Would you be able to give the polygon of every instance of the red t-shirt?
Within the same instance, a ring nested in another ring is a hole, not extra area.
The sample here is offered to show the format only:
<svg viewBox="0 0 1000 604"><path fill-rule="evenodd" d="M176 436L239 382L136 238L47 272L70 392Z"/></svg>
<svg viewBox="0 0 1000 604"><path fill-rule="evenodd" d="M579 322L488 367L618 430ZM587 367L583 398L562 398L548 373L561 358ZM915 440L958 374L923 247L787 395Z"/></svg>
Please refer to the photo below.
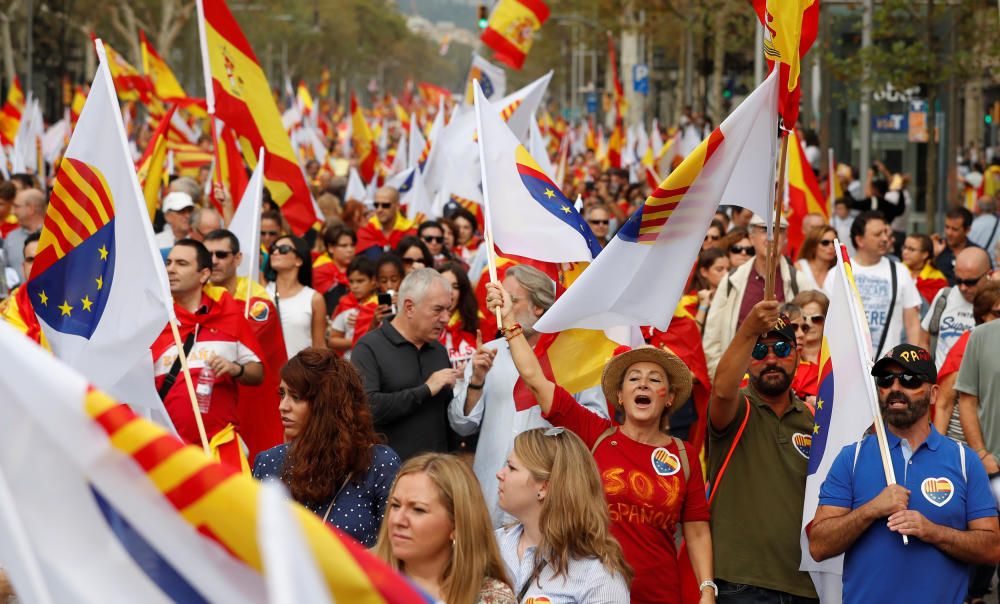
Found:
<svg viewBox="0 0 1000 604"><path fill-rule="evenodd" d="M709 514L700 462L688 444L686 449L690 474L686 483L680 460L681 451L671 442L667 447L652 447L632 440L619 431L603 440L594 453L595 460L600 471L612 524L611 531L622 547L625 559L636 573L631 586L631 603L680 603L681 595L675 539L677 522L709 521ZM576 433L590 449L605 430L611 426L611 422L580 406L564 388L556 386L551 411L545 418L554 425L566 427Z"/></svg>
<svg viewBox="0 0 1000 604"><path fill-rule="evenodd" d="M953 373L959 371L966 347L972 330L968 330L959 337L949 351L944 362L938 372L938 383L940 383L944 378Z"/></svg>

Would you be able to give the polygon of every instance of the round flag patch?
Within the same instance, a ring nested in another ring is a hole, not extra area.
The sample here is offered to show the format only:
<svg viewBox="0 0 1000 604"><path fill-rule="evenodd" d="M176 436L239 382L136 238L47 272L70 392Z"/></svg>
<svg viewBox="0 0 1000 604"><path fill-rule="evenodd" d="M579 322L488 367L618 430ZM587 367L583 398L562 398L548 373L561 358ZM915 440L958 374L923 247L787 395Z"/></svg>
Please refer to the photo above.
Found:
<svg viewBox="0 0 1000 604"><path fill-rule="evenodd" d="M657 447L651 454L651 458L653 469L658 475L665 476L670 476L676 474L681 468L681 463L677 456L662 447Z"/></svg>
<svg viewBox="0 0 1000 604"><path fill-rule="evenodd" d="M269 307L267 303L258 299L252 303L250 307L249 314L250 318L254 320L254 321L263 322L267 320L269 316Z"/></svg>
<svg viewBox="0 0 1000 604"><path fill-rule="evenodd" d="M939 478L929 477L924 480L921 485L921 491L926 499L937 507L942 507L948 503L954 494L954 487L951 480L943 477Z"/></svg>
<svg viewBox="0 0 1000 604"><path fill-rule="evenodd" d="M809 460L812 440L812 436L804 433L794 433L792 440L793 444L796 451L805 458Z"/></svg>

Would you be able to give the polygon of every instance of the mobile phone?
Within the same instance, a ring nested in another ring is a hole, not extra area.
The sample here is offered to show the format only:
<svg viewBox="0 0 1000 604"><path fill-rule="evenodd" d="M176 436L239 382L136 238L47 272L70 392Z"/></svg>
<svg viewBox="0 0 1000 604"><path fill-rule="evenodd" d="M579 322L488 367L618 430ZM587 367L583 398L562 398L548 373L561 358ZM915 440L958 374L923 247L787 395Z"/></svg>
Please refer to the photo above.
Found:
<svg viewBox="0 0 1000 604"><path fill-rule="evenodd" d="M378 305L392 306L392 298L391 294L386 293L382 293L377 295L377 301Z"/></svg>

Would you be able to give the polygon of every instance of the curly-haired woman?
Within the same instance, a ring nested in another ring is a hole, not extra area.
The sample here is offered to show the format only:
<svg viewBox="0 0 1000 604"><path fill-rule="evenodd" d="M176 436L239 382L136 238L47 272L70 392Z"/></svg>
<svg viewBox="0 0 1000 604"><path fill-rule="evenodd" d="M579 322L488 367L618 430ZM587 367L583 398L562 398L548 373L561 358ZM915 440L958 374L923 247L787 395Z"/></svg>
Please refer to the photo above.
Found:
<svg viewBox="0 0 1000 604"><path fill-rule="evenodd" d="M390 448L378 443L361 379L352 365L328 349L306 348L290 359L281 371L279 410L287 442L256 455L253 474L256 479L279 478L289 487L292 498L367 547L375 545L392 483L399 468L399 456Z"/></svg>

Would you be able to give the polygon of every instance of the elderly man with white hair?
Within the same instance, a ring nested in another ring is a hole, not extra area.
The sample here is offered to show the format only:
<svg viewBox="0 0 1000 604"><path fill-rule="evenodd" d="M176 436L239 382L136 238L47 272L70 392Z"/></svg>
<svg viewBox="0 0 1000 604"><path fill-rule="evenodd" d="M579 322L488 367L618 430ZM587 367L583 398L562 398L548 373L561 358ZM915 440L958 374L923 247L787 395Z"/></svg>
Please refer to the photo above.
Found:
<svg viewBox="0 0 1000 604"><path fill-rule="evenodd" d="M447 351L438 339L451 317L451 287L449 282L433 268L416 269L403 280L398 293L398 314L363 336L354 347L351 360L361 376L371 409L376 431L385 434L387 443L404 461L423 451L445 452L448 448L448 432L447 407L452 398L452 389L461 373L452 367Z"/></svg>
<svg viewBox="0 0 1000 604"><path fill-rule="evenodd" d="M977 201L977 214L974 219L968 237L970 241L988 251L992 250L995 245L1000 242L1000 216L997 212L996 198L989 196L982 196Z"/></svg>

